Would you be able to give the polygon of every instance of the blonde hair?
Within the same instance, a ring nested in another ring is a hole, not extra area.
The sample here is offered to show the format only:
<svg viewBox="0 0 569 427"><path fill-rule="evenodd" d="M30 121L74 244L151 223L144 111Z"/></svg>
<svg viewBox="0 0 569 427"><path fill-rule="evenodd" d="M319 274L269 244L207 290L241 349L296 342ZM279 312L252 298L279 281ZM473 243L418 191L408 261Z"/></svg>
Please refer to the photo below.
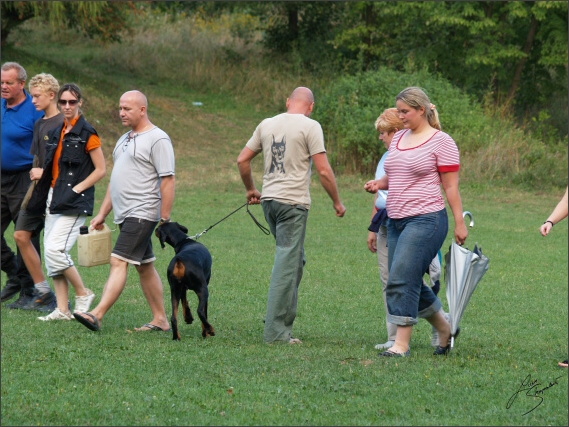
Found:
<svg viewBox="0 0 569 427"><path fill-rule="evenodd" d="M420 87L408 87L400 92L396 97L396 101L400 100L412 108L418 110L424 108L426 118L430 126L439 130L441 130L441 126L436 108L430 101L425 92Z"/></svg>
<svg viewBox="0 0 569 427"><path fill-rule="evenodd" d="M375 127L378 132L385 132L390 133L399 130L403 129L403 124L399 117L397 108L389 108L384 110L380 116L377 119L375 123Z"/></svg>
<svg viewBox="0 0 569 427"><path fill-rule="evenodd" d="M57 94L60 88L58 81L50 74L44 73L40 73L31 78L29 82L29 89L35 88L39 88L41 90L46 93L52 92L55 94Z"/></svg>

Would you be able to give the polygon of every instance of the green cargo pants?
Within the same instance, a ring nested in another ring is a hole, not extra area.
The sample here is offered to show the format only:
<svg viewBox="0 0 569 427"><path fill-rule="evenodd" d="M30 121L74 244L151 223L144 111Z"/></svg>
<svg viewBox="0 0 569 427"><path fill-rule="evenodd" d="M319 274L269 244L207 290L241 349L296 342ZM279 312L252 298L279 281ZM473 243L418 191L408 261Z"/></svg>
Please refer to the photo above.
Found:
<svg viewBox="0 0 569 427"><path fill-rule="evenodd" d="M297 205L290 205L271 200L264 200L262 204L265 217L271 231L276 241L276 249L269 290L263 337L264 342L268 343L276 341L288 342L291 338L292 325L296 316L298 289L302 276L305 262L304 253L304 243L308 211L305 207Z"/></svg>

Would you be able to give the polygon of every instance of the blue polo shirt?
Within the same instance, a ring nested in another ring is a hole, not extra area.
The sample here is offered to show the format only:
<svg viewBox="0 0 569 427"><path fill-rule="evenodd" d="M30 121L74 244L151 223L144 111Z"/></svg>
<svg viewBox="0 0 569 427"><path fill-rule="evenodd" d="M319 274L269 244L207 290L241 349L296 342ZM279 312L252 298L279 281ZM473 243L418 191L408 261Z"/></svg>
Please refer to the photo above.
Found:
<svg viewBox="0 0 569 427"><path fill-rule="evenodd" d="M33 157L30 153L34 127L35 122L44 116L44 111L37 111L35 107L32 103L32 97L24 89L25 100L19 104L11 108L7 108L5 99L1 100L1 165L2 171L11 172L15 172L29 170L32 166Z"/></svg>

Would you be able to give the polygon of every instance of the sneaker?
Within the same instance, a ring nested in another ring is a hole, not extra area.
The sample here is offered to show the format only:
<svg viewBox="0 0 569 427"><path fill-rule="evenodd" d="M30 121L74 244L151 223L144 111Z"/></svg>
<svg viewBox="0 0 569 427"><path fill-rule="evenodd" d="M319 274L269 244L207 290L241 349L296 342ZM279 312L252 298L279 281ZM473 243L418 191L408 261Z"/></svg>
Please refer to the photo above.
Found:
<svg viewBox="0 0 569 427"><path fill-rule="evenodd" d="M74 318L71 313L72 312L64 313L62 312L56 307L54 311L48 315L43 317L38 317L38 319L43 321L62 320L73 320Z"/></svg>
<svg viewBox="0 0 569 427"><path fill-rule="evenodd" d="M10 299L18 293L20 292L21 288L20 282L13 279L9 279L6 284L4 288L1 290L0 297L0 302L4 302Z"/></svg>
<svg viewBox="0 0 569 427"><path fill-rule="evenodd" d="M391 348L394 344L394 343L395 342L390 340L382 344L376 344L375 347L376 350L379 350Z"/></svg>
<svg viewBox="0 0 569 427"><path fill-rule="evenodd" d="M76 296L75 299L75 307L74 312L88 312L91 304L95 298L95 294L90 290L86 288L87 294L88 295L82 296Z"/></svg>
<svg viewBox="0 0 569 427"><path fill-rule="evenodd" d="M20 294L17 300L9 304L6 304L6 307L10 309L22 309L28 304L34 301L34 295L33 293L29 294L22 292L20 292Z"/></svg>
<svg viewBox="0 0 569 427"><path fill-rule="evenodd" d="M29 303L21 308L27 310L36 310L51 313L57 306L55 294L52 291L40 294L36 291L34 295L34 299Z"/></svg>

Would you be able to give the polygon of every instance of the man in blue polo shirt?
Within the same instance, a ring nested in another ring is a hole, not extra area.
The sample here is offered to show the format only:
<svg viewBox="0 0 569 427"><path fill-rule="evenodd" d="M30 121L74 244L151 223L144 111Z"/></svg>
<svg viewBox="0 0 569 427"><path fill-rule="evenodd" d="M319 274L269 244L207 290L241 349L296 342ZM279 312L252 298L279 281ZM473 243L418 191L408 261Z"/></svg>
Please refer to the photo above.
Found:
<svg viewBox="0 0 569 427"><path fill-rule="evenodd" d="M4 233L11 222L16 222L22 201L27 191L31 181L29 173L32 166L33 157L30 153L35 121L43 116L43 111L37 111L32 102L32 98L25 90L25 84L27 77L25 69L16 62L5 62L1 68L1 112L2 116L1 139L1 267L8 277L7 282L0 294L0 301L4 302L20 292L20 297L17 302L22 305L33 298L34 285L31 277L27 270L19 252L17 256L8 245L4 237ZM31 240L39 254L40 252L39 235Z"/></svg>

